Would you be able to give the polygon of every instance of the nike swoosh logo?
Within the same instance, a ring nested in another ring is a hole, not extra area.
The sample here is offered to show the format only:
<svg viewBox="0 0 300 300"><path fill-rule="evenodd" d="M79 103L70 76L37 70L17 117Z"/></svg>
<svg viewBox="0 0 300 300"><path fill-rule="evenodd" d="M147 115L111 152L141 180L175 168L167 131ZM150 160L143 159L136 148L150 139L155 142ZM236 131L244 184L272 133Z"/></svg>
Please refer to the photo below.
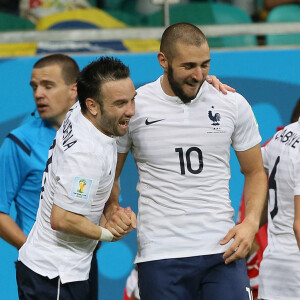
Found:
<svg viewBox="0 0 300 300"><path fill-rule="evenodd" d="M154 123L159 122L163 120L165 119L163 119L152 121L148 121L148 117L145 121L145 125L150 125Z"/></svg>

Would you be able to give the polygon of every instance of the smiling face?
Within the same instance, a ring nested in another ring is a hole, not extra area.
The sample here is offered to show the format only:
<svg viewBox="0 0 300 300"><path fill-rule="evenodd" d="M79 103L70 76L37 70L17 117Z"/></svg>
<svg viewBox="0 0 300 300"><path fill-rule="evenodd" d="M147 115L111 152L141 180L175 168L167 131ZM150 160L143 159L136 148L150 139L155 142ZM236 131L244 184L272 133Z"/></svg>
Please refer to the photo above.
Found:
<svg viewBox="0 0 300 300"><path fill-rule="evenodd" d="M174 49L172 57L168 59L166 57L162 52L159 53L158 58L161 65L164 69L164 75L162 83L162 87L165 93L171 96L177 96L185 103L189 102L195 98L199 90L206 78L209 72L210 62L210 54L209 47L207 43L202 44L201 46L189 45L178 41L176 44L176 49Z"/></svg>
<svg viewBox="0 0 300 300"><path fill-rule="evenodd" d="M33 90L33 94L37 110L41 118L47 120L54 128L58 129L64 119L65 116L70 107L75 103L77 94L76 89L76 83L67 85L62 77L61 66L57 65L50 65L45 67L33 69L30 84Z"/></svg>
<svg viewBox="0 0 300 300"><path fill-rule="evenodd" d="M96 127L100 130L107 135L112 136L121 136L125 135L128 129L129 122L130 118L134 115L135 111L135 105L134 98L136 95L135 87L131 79L129 78L118 80L108 81L103 83L101 87L102 97L102 102L103 104L101 110L99 105L100 112L96 120Z"/></svg>

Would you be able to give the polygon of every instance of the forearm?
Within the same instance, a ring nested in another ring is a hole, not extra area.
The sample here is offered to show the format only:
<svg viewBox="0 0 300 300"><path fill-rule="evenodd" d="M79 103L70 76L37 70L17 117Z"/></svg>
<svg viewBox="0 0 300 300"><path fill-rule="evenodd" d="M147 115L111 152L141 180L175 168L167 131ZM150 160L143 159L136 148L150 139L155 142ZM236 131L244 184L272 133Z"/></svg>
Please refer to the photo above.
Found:
<svg viewBox="0 0 300 300"><path fill-rule="evenodd" d="M127 157L128 153L118 153L118 157L114 182L109 199L106 203L103 214L105 215L106 220L110 220L112 215L115 213L120 205L119 202L120 189L119 182L120 175L121 173Z"/></svg>
<svg viewBox="0 0 300 300"><path fill-rule="evenodd" d="M120 189L118 181L118 179L115 179L111 192L110 196L108 200L105 205L103 213L106 220L112 219L111 218L111 217L117 210L120 205L119 202Z"/></svg>
<svg viewBox="0 0 300 300"><path fill-rule="evenodd" d="M296 221L298 222L294 222L294 228L293 226L295 234L295 235L297 242L299 250L300 250L300 221Z"/></svg>
<svg viewBox="0 0 300 300"><path fill-rule="evenodd" d="M268 197L266 197L263 210L262 215L260 221L260 223L259 228L263 227L268 221Z"/></svg>
<svg viewBox="0 0 300 300"><path fill-rule="evenodd" d="M95 240L99 240L102 232L101 227L95 224L88 219L84 216L67 211L59 207L54 204L52 208L51 219L51 225L52 229L66 233Z"/></svg>
<svg viewBox="0 0 300 300"><path fill-rule="evenodd" d="M248 254L251 249L256 234L259 228L260 219L262 212L266 195L267 189L267 184L266 175L262 167L262 172L259 171L247 172L245 176L245 186L244 190L245 208L245 217L242 223L238 224L229 231L220 244L224 245L233 239L232 243L223 256L225 260L225 264L228 264L235 260L243 258Z"/></svg>
<svg viewBox="0 0 300 300"><path fill-rule="evenodd" d="M20 249L25 242L27 238L25 234L10 216L4 213L0 213L0 236L6 241L10 244L18 249Z"/></svg>
<svg viewBox="0 0 300 300"><path fill-rule="evenodd" d="M262 214L265 204L267 197L267 178L265 173L263 169L255 171L245 175L245 187L244 191L245 199L245 220L252 223L258 230Z"/></svg>
<svg viewBox="0 0 300 300"><path fill-rule="evenodd" d="M239 161L241 166L241 171L245 177L244 195L245 205L245 217L242 223L238 224L229 231L220 244L223 245L227 243L232 239L234 240L223 256L226 264L230 263L235 260L246 257L250 250L255 236L259 228L259 224L267 193L267 177L264 170L261 153L260 145L259 144L245 151L236 152Z"/></svg>

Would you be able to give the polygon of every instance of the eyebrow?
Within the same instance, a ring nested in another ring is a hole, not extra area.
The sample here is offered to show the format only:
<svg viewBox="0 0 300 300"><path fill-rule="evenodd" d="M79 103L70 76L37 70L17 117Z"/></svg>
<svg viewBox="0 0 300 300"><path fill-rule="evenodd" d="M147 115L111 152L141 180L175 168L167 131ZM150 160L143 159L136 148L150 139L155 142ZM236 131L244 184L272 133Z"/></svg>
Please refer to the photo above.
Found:
<svg viewBox="0 0 300 300"><path fill-rule="evenodd" d="M112 103L117 104L118 104L118 102L128 101L126 100L128 99L120 99L116 100L115 102ZM136 97L137 93L136 91L135 94L130 100L134 99Z"/></svg>
<svg viewBox="0 0 300 300"><path fill-rule="evenodd" d="M205 61L201 64L205 64L211 62L211 59L209 59Z"/></svg>
<svg viewBox="0 0 300 300"><path fill-rule="evenodd" d="M181 64L182 66L187 65L195 65L198 63L196 62L184 62ZM201 65L209 63L211 60L212 59L209 59L201 63Z"/></svg>
<svg viewBox="0 0 300 300"><path fill-rule="evenodd" d="M41 80L40 83L41 85L45 85L52 84L52 85L56 83L55 82L50 80ZM37 84L33 81L30 81L30 86L33 86Z"/></svg>

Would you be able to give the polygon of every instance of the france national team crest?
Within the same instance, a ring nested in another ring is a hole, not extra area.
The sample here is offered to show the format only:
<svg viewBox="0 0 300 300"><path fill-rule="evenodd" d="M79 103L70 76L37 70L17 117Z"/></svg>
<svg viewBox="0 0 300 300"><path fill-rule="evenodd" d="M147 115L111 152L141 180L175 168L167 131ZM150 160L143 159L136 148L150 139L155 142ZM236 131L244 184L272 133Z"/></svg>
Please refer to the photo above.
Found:
<svg viewBox="0 0 300 300"><path fill-rule="evenodd" d="M211 106L211 110L208 110L208 116L212 123L211 123L213 131L207 133L224 133L223 129L222 131L221 128L221 115L220 113L215 111L214 106Z"/></svg>
<svg viewBox="0 0 300 300"><path fill-rule="evenodd" d="M74 198L78 198L80 199L87 200L88 199L92 183L92 181L93 180L80 177L75 177L74 179L72 188L70 196Z"/></svg>
<svg viewBox="0 0 300 300"><path fill-rule="evenodd" d="M210 124L214 126L219 126L220 124L221 117L220 113L217 112L213 114L214 113L210 110L208 111L208 115L209 119L214 123ZM215 106L212 106L212 110L214 107Z"/></svg>

